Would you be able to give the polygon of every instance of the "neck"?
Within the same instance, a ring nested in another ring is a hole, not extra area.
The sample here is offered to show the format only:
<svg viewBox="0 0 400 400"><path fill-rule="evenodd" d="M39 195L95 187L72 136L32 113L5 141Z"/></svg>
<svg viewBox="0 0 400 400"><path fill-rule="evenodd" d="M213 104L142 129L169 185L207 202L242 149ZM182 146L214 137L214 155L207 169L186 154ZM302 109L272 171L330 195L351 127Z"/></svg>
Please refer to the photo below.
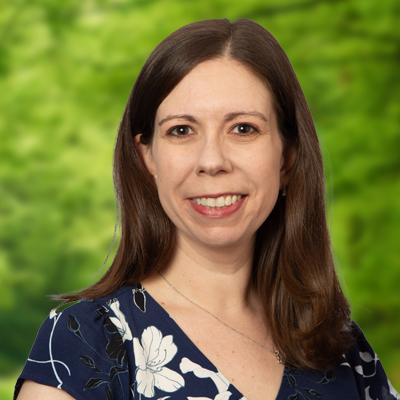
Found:
<svg viewBox="0 0 400 400"><path fill-rule="evenodd" d="M254 289L251 285L251 274L253 258L253 248L254 242L250 242L245 246L241 245L227 251L219 249L205 248L183 239L179 239L174 258L170 263L161 273L166 280L182 294L211 312L220 315L237 315L242 312L255 311L259 309ZM178 302L180 307L190 306L190 302L182 296L170 296Z"/></svg>

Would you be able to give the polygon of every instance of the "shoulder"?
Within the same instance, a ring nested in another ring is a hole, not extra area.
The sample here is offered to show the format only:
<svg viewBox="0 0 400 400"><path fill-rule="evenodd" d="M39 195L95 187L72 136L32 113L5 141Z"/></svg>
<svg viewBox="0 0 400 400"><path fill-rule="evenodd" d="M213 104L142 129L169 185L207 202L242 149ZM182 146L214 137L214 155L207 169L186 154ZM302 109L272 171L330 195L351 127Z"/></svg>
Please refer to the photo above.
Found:
<svg viewBox="0 0 400 400"><path fill-rule="evenodd" d="M24 380L30 380L46 385L62 389L77 399L103 398L119 391L126 392L122 382L127 379L128 371L126 363L127 353L124 341L130 333L130 329L120 310L128 300L132 293L126 286L108 295L94 300L83 299L73 303L56 307L51 310L40 326L24 367L15 386L14 399L16 398ZM120 383L119 387L115 386L115 377Z"/></svg>
<svg viewBox="0 0 400 400"><path fill-rule="evenodd" d="M120 308L127 302L128 288L124 287L112 293L97 299L82 299L76 302L55 307L50 310L48 315L41 325L36 340L47 340L51 338L53 342L62 341L72 342L78 340L82 341L83 337L89 337L95 341L104 341L104 333L121 333L118 329L119 323L119 318L121 317Z"/></svg>
<svg viewBox="0 0 400 400"><path fill-rule="evenodd" d="M374 398L396 400L400 399L400 396L392 385L377 354L374 350L360 326L354 321L352 321L352 330L355 341L350 350L343 355L344 359L341 366L351 367L361 395L367 399Z"/></svg>
<svg viewBox="0 0 400 400"><path fill-rule="evenodd" d="M109 333L118 333L122 336L126 333L121 329L123 324L127 324L122 310L126 309L132 301L132 287L128 287L124 286L105 296L94 299L83 299L70 305L53 308L50 312L48 317L41 326L52 325L50 321L54 320L53 325L60 325L69 332L72 332L79 336L79 330L82 328L93 333L106 331Z"/></svg>

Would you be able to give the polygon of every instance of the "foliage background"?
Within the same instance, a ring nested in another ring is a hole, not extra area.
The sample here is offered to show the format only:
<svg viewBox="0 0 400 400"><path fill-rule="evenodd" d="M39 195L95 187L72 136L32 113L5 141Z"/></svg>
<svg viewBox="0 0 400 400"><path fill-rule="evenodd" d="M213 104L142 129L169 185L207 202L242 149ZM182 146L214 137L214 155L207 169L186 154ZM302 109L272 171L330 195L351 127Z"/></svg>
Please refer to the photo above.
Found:
<svg viewBox="0 0 400 400"><path fill-rule="evenodd" d="M380 358L394 386L400 388L400 280L398 243L400 222L400 205L399 64L400 45L398 24L400 3L396 0L367 1L281 0L214 1L156 0L71 0L67 2L44 0L33 2L0 0L0 33L0 330L2 338L0 356L0 398L11 398L12 388L36 334L39 325L53 305L45 295L82 288L100 277L112 260L118 238L113 241L116 212L112 179L112 155L118 125L131 88L141 67L153 48L167 35L181 26L196 20L214 18L252 18L275 35L291 60L307 98L316 123L325 162L328 216L337 268L344 290L352 305L353 317L360 325Z"/></svg>

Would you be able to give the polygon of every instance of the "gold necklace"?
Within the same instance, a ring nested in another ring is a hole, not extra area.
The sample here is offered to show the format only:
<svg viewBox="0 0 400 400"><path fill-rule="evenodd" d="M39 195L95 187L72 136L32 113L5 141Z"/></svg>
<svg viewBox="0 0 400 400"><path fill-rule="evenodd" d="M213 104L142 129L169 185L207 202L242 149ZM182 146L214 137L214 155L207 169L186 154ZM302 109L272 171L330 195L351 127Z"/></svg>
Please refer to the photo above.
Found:
<svg viewBox="0 0 400 400"><path fill-rule="evenodd" d="M274 349L275 350L272 350L264 345L259 343L236 329L232 327L215 315L190 299L185 295L182 293L174 286L158 271L157 271L159 275L163 278L168 285L178 293L189 301L196 306L200 308L216 319L221 323L230 329L234 331L244 337L250 340L254 343L263 348L266 349L273 354L280 364L284 364L283 359L283 358L278 350Z"/></svg>

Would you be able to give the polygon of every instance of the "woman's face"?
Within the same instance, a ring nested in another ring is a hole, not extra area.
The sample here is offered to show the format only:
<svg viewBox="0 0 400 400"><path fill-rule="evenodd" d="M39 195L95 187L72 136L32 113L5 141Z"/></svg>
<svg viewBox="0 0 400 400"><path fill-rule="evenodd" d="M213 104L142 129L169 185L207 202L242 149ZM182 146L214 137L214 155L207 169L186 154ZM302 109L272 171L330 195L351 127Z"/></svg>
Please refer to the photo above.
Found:
<svg viewBox="0 0 400 400"><path fill-rule="evenodd" d="M156 113L153 144L148 146L139 143L139 134L135 138L148 169L154 175L160 201L166 213L177 228L177 234L203 245L228 248L249 241L268 216L276 203L280 186L281 169L283 165L282 143L278 130L270 92L260 79L240 63L231 59L214 59L199 64L187 75L180 82L161 103ZM222 194L245 194L238 202L230 205L235 199L223 196L227 203L222 203L222 198L216 201L217 206L224 204L224 207L210 207L216 199L208 201ZM199 206L193 198L204 198ZM254 115L240 114L244 112L254 113Z"/></svg>

